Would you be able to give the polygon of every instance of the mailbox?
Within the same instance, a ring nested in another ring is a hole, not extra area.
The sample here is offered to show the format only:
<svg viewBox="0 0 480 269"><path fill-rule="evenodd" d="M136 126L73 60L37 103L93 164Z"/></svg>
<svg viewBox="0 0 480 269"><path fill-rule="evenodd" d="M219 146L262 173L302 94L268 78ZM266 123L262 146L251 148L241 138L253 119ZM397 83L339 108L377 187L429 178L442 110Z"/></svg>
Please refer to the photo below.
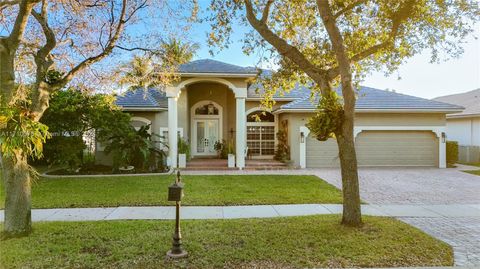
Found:
<svg viewBox="0 0 480 269"><path fill-rule="evenodd" d="M179 182L176 182L169 186L168 197L168 201L180 201L184 194L183 193L183 183Z"/></svg>

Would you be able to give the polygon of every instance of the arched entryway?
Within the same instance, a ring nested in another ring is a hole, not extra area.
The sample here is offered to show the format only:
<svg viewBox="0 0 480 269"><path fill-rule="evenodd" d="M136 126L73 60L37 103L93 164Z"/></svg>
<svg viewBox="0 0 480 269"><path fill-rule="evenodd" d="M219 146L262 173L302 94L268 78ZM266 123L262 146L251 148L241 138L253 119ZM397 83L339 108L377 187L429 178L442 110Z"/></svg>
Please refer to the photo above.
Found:
<svg viewBox="0 0 480 269"><path fill-rule="evenodd" d="M197 156L211 156L217 154L214 148L215 142L223 140L222 132L223 128L222 124L223 118L223 108L216 102L208 100L204 100L193 105L191 109L191 135L192 155Z"/></svg>
<svg viewBox="0 0 480 269"><path fill-rule="evenodd" d="M260 110L254 109L247 112L247 121L246 125L247 133L247 144L249 157L253 158L264 159L272 159L275 153L275 137L276 131L275 116L268 112Z"/></svg>

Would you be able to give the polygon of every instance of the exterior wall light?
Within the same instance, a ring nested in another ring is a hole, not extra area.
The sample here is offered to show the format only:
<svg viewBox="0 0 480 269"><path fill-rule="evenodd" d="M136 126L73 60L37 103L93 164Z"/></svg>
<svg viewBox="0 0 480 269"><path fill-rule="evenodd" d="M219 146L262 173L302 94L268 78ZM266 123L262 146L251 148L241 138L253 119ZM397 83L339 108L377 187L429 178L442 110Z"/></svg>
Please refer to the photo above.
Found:
<svg viewBox="0 0 480 269"><path fill-rule="evenodd" d="M305 142L305 136L304 132L300 132L300 142L303 143Z"/></svg>
<svg viewBox="0 0 480 269"><path fill-rule="evenodd" d="M441 135L442 143L445 143L446 141L446 136L445 132L442 132Z"/></svg>

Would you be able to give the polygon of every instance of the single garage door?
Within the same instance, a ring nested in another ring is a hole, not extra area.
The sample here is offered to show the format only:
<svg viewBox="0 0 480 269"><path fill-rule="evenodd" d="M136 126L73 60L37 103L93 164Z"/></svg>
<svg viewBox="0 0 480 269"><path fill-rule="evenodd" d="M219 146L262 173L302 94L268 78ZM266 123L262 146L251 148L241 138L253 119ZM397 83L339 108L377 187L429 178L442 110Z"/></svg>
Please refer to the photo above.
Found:
<svg viewBox="0 0 480 269"><path fill-rule="evenodd" d="M432 131L363 131L356 137L356 149L359 166L438 166L438 140ZM324 142L318 141L310 136L307 140L306 165L311 168L320 167L330 167L339 165L338 151L335 139L330 139Z"/></svg>

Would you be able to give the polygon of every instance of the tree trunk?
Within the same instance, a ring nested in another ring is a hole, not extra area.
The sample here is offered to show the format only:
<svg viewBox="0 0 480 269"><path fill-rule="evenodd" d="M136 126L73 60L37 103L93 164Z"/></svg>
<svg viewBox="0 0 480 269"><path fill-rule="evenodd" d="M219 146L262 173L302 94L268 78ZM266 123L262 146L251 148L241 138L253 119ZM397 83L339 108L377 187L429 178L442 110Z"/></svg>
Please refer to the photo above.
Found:
<svg viewBox="0 0 480 269"><path fill-rule="evenodd" d="M27 161L27 156L23 151L17 150L13 156L8 156L2 155L2 165L3 171L2 175L4 183L5 199L4 229L6 237L13 236L19 236L27 234L31 231L31 185L30 170ZM14 54L10 50L6 40L2 39L0 42L0 107L8 107L10 103L16 96L16 92L14 68Z"/></svg>
<svg viewBox="0 0 480 269"><path fill-rule="evenodd" d="M27 156L21 151L16 151L14 156L3 156L3 176L5 188L5 224L4 229L7 236L21 236L30 233L31 229L31 182L30 169L27 162Z"/></svg>
<svg viewBox="0 0 480 269"><path fill-rule="evenodd" d="M359 226L362 224L358 176L356 152L355 152L353 132L353 121L350 117L346 117L342 127L342 134L337 137L337 142L339 151L339 155L341 167L343 201L343 209L342 224L350 226Z"/></svg>

